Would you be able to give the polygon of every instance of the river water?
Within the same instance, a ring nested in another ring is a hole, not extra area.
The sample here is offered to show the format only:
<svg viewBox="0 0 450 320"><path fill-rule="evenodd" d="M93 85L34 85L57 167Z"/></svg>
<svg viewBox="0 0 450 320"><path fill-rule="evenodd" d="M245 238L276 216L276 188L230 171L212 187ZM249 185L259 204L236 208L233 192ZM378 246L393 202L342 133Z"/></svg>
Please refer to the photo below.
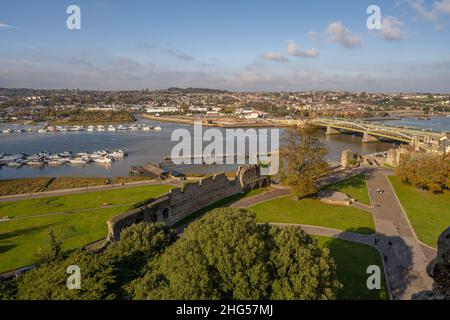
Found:
<svg viewBox="0 0 450 320"><path fill-rule="evenodd" d="M385 121L384 123L388 125L396 126L409 127L413 127L417 129L431 129L436 132L450 132L450 117L435 117L428 120L419 120L416 118L404 118L400 120Z"/></svg>
<svg viewBox="0 0 450 320"><path fill-rule="evenodd" d="M29 154L37 153L44 150L55 154L69 150L73 152L95 151L103 149L111 150L120 148L128 150L129 156L123 160L117 161L110 165L95 163L84 165L66 165L58 167L51 167L47 166L40 168L25 166L21 168L11 168L4 166L0 168L0 179L4 179L43 176L87 176L104 177L127 176L129 168L133 165L143 165L149 162L156 163L161 162L165 156L170 156L172 148L179 142L171 142L171 136L173 131L180 128L186 129L192 133L193 127L188 125L150 121L140 118L137 123L146 123L164 128L161 132L124 131L108 132L76 132L39 134L35 133L11 134L0 134L0 153L14 154L22 152ZM343 134L330 136L322 134L318 138L329 147L328 160L333 161L339 160L342 151L348 149L363 154L385 151L392 147L393 143L377 142L362 144L360 136ZM214 165L216 166L203 166L185 169L179 171L206 173L235 170L237 166ZM21 125L0 124L0 130L7 128L27 128ZM209 142L204 142L203 147L207 146ZM430 126L431 122L423 121ZM217 129L224 133L224 129ZM281 135L286 132L282 130Z"/></svg>

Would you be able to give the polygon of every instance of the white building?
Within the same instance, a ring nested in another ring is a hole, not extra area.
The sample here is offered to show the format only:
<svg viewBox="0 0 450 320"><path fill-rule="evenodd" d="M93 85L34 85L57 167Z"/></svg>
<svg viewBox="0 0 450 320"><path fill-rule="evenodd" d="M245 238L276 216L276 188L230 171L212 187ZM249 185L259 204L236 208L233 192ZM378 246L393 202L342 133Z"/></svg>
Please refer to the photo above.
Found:
<svg viewBox="0 0 450 320"><path fill-rule="evenodd" d="M179 111L179 109L175 107L148 107L150 108L146 108L146 113L151 114L156 114L173 113L178 113Z"/></svg>

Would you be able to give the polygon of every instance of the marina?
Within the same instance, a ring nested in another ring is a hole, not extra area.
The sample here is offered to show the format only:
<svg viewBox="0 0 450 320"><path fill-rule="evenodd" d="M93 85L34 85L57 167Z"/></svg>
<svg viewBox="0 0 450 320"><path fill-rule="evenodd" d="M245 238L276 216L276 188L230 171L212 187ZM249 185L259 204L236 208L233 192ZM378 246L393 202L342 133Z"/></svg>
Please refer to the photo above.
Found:
<svg viewBox="0 0 450 320"><path fill-rule="evenodd" d="M102 150L91 152L84 152L74 153L70 151L65 151L61 153L51 153L44 151L30 155L23 153L8 155L10 154L0 154L0 167L5 166L13 168L20 168L23 166L39 167L50 166L61 166L70 164L75 165L84 165L93 162L107 164L111 164L115 161L121 160L128 156L128 151L121 149L112 151Z"/></svg>
<svg viewBox="0 0 450 320"><path fill-rule="evenodd" d="M132 131L155 132L159 132L163 129L159 126L154 126L142 124L125 125L121 124L119 125L87 125L59 126L45 125L41 128L37 128L31 127L26 129L22 128L3 128L0 132L4 134L17 134L32 133L36 134L55 133L80 132L115 132Z"/></svg>

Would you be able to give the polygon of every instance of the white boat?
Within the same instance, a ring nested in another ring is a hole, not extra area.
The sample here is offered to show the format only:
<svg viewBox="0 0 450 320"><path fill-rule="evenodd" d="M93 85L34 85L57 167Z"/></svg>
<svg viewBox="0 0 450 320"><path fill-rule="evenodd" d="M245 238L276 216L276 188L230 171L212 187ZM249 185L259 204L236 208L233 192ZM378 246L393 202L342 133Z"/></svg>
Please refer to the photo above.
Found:
<svg viewBox="0 0 450 320"><path fill-rule="evenodd" d="M17 168L22 166L22 163L14 161L12 161L5 164L9 167L15 167Z"/></svg>
<svg viewBox="0 0 450 320"><path fill-rule="evenodd" d="M116 127L110 126L108 127L108 131L115 131L118 129L114 128Z"/></svg>
<svg viewBox="0 0 450 320"><path fill-rule="evenodd" d="M37 166L39 167L44 166L45 163L41 160L33 160L25 162L27 163L27 165L33 166Z"/></svg>
<svg viewBox="0 0 450 320"><path fill-rule="evenodd" d="M86 164L89 162L84 158L72 158L74 159L70 159L69 162L72 164Z"/></svg>
<svg viewBox="0 0 450 320"><path fill-rule="evenodd" d="M89 126L87 130L87 131L91 132L95 131L95 127L93 126Z"/></svg>
<svg viewBox="0 0 450 320"><path fill-rule="evenodd" d="M61 157L70 157L72 154L72 152L68 151L66 151L62 153L57 154Z"/></svg>
<svg viewBox="0 0 450 320"><path fill-rule="evenodd" d="M158 126L154 128L154 129L155 132L159 132L163 129L162 128Z"/></svg>
<svg viewBox="0 0 450 320"><path fill-rule="evenodd" d="M67 160L63 159L54 159L49 161L48 160L48 164L51 166L58 166L63 165L67 163Z"/></svg>
<svg viewBox="0 0 450 320"><path fill-rule="evenodd" d="M103 156L105 157L100 157L95 159L94 161L97 163L110 163L114 162L114 159L113 158L108 156Z"/></svg>
<svg viewBox="0 0 450 320"><path fill-rule="evenodd" d="M105 131L105 127L102 125L97 125L96 129L98 130L96 131Z"/></svg>
<svg viewBox="0 0 450 320"><path fill-rule="evenodd" d="M40 129L36 132L41 133L47 133L47 130L45 129Z"/></svg>
<svg viewBox="0 0 450 320"><path fill-rule="evenodd" d="M151 128L147 126L145 126L141 129L144 131L151 131Z"/></svg>

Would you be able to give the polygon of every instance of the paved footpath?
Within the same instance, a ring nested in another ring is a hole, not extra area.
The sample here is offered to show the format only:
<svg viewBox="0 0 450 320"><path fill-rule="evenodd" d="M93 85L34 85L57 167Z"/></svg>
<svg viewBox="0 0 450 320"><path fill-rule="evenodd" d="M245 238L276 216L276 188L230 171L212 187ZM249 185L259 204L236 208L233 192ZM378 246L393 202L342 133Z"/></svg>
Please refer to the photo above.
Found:
<svg viewBox="0 0 450 320"><path fill-rule="evenodd" d="M426 273L426 268L432 257L429 253L429 249L424 253L423 246L418 240L388 180L387 176L392 172L390 170L379 169L367 173L367 179L369 194L371 199L375 224L377 232L377 236L380 241L378 245L383 254L393 298L400 300L409 300L413 294L423 290L429 290L432 286L432 281ZM384 194L378 193L377 188L384 190Z"/></svg>
<svg viewBox="0 0 450 320"><path fill-rule="evenodd" d="M375 235L368 236L324 227L299 225L306 232L313 235L325 236L370 245L378 249L383 258L392 297L397 300L409 300L413 294L423 290L430 290L433 282L426 273L427 264L436 256L436 250L420 243L401 206L387 178L393 172L389 170L372 168L368 170L365 168L358 173L366 173L368 189L372 204L372 210L365 206L358 208L368 211L372 211L377 231ZM233 207L244 208L290 194L290 189L280 186L272 186L271 191L252 197L242 199L232 205ZM378 188L384 190L383 196L377 192ZM276 225L285 226L290 224L273 224ZM343 177L349 174L347 172L343 172Z"/></svg>

